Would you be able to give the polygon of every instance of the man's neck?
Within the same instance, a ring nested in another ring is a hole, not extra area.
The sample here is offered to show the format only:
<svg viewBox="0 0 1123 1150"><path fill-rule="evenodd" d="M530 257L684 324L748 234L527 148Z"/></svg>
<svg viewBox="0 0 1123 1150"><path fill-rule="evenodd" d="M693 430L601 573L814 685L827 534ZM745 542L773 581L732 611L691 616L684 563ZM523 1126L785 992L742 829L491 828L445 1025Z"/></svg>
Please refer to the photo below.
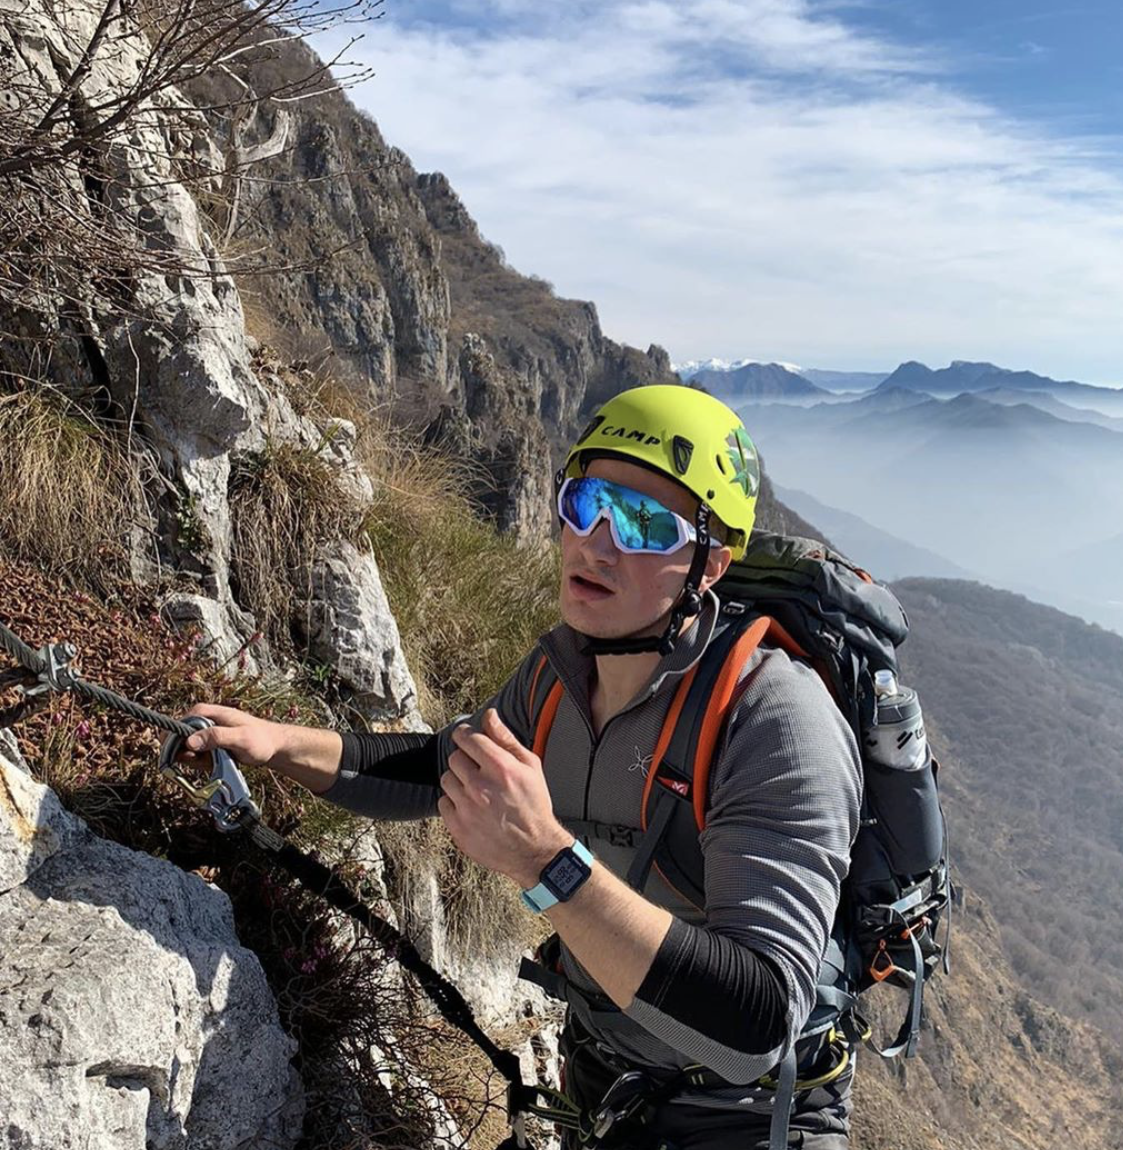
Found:
<svg viewBox="0 0 1123 1150"><path fill-rule="evenodd" d="M605 719L618 712L632 700L643 685L648 682L662 657L658 652L627 655L596 655L596 682L593 687L593 695L598 705L595 709L603 711L600 718Z"/></svg>

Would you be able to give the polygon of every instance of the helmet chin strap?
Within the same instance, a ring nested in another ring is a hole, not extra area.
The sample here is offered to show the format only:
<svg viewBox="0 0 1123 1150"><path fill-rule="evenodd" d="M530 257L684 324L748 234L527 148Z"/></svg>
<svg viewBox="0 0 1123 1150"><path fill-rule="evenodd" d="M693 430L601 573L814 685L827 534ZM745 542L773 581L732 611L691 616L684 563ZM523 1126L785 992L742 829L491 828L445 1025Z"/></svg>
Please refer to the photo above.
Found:
<svg viewBox="0 0 1123 1150"><path fill-rule="evenodd" d="M695 519L696 540L691 564L683 588L672 609L669 624L661 636L607 639L588 636L582 650L585 655L620 655L657 652L663 656L669 655L675 648L684 619L698 614L702 605L701 583L710 551L709 521L712 510L704 502L699 504Z"/></svg>

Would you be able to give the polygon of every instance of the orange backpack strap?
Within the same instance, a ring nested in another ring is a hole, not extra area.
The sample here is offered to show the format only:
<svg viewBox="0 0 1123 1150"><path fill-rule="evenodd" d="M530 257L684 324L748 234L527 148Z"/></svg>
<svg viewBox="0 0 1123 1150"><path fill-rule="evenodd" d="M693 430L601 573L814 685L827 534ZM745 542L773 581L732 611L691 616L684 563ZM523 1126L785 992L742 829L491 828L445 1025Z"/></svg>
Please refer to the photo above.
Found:
<svg viewBox="0 0 1123 1150"><path fill-rule="evenodd" d="M806 659L806 652L774 618L761 615L741 633L726 656L704 709L696 739L693 763L693 809L698 830L704 829L705 823L709 775L719 740L724 732L731 712L743 691L742 670L762 641L766 639L773 645L784 649L791 655Z"/></svg>
<svg viewBox="0 0 1123 1150"><path fill-rule="evenodd" d="M670 740L678 726L681 714L698 672L698 664L695 664L683 678L677 689L657 740L644 788L641 813L641 826L648 831L648 814L653 787L658 783L684 798L688 797L676 780L665 772L661 772Z"/></svg>
<svg viewBox="0 0 1123 1150"><path fill-rule="evenodd" d="M527 711L530 728L533 732L532 752L542 758L563 692L562 684L549 665L547 658L543 654L536 668L528 695Z"/></svg>
<svg viewBox="0 0 1123 1150"><path fill-rule="evenodd" d="M630 885L641 891L653 864L667 883L699 907L704 901L701 853L698 836L705 825L710 768L730 715L743 690L742 670L762 641L766 640L801 657L805 652L772 617L761 616L744 623L737 619L728 623L679 686L659 736L644 791L641 822L646 834L627 877Z"/></svg>

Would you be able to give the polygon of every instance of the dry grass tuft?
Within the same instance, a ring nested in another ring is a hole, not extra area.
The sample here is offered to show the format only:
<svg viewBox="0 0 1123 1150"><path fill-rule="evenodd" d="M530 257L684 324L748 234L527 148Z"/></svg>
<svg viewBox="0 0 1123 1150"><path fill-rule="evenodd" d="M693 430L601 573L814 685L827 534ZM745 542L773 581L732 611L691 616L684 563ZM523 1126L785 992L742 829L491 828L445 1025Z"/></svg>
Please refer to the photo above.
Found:
<svg viewBox="0 0 1123 1150"><path fill-rule="evenodd" d="M385 428L376 436L371 434L364 447L364 462L375 484L375 501L367 517L368 531L427 718L438 726L490 699L537 639L558 620L558 553L556 547L523 548L481 518L468 493L471 474L463 465Z"/></svg>
<svg viewBox="0 0 1123 1150"><path fill-rule="evenodd" d="M0 395L0 539L10 556L52 572L67 572L101 589L128 569L125 532L145 518L144 495L137 465L118 442L87 418L76 404L55 391L42 389Z"/></svg>
<svg viewBox="0 0 1123 1150"><path fill-rule="evenodd" d="M513 942L520 950L538 945L544 938L543 921L527 913L516 887L509 879L479 867L459 851L439 819L420 822L388 822L379 824L376 834L384 853L385 879L394 905L399 909L405 931L416 936L430 924L410 918L411 909L424 904L425 889L420 885L429 873L436 872L448 937L456 953L509 958Z"/></svg>
<svg viewBox="0 0 1123 1150"><path fill-rule="evenodd" d="M301 603L309 598L311 569L322 546L341 537L357 541L362 535L363 511L340 487L332 467L314 451L278 445L239 462L231 476L230 503L233 532L233 569L242 603L254 612L262 632L282 651L292 651L292 626Z"/></svg>

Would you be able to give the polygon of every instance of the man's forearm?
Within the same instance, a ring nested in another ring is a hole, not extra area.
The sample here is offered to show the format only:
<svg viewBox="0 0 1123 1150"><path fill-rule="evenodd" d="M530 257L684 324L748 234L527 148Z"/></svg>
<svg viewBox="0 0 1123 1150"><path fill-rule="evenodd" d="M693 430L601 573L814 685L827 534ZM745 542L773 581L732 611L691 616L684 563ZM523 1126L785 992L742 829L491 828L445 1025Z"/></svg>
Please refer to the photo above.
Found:
<svg viewBox="0 0 1123 1150"><path fill-rule="evenodd" d="M329 789L338 777L342 752L342 739L339 733L332 730L290 725L283 725L280 750L269 763L269 767L303 785L316 795Z"/></svg>
<svg viewBox="0 0 1123 1150"><path fill-rule="evenodd" d="M749 1083L778 1061L788 1030L788 982L778 966L764 955L704 927L692 926L648 902L600 864L594 864L592 876L569 902L557 904L546 912L569 951L618 1007L647 1030L692 1059L717 1070L731 1081Z"/></svg>
<svg viewBox="0 0 1123 1150"><path fill-rule="evenodd" d="M562 940L584 968L621 1009L627 1009L647 975L673 920L669 912L652 904L634 891L597 861L590 877L570 901L557 904L546 912Z"/></svg>

